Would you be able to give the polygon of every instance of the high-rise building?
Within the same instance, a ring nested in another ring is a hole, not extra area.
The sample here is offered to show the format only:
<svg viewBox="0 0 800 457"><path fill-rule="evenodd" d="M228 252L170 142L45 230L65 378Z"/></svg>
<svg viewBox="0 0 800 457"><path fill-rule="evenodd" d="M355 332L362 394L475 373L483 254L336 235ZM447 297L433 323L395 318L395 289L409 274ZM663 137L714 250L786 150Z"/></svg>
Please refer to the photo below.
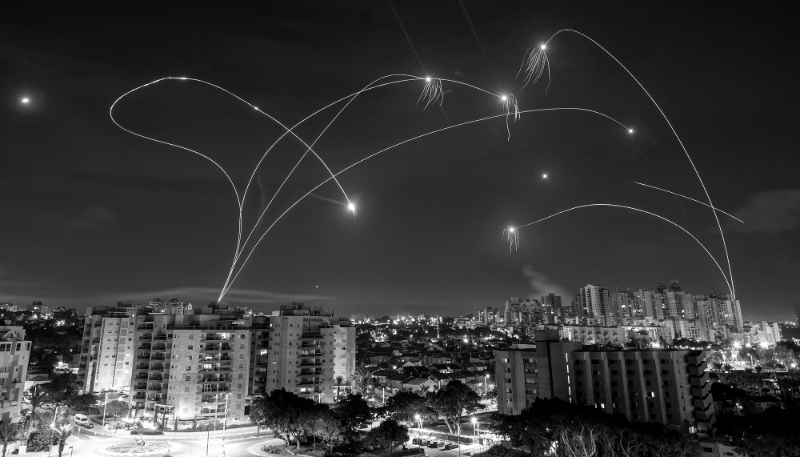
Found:
<svg viewBox="0 0 800 457"><path fill-rule="evenodd" d="M629 420L636 422L656 422L675 429L686 427L687 431L703 436L712 435L716 419L704 352L683 350L584 350L581 343L562 342L557 331L536 331L536 345L516 345L509 349L495 351L498 410L501 414L518 414L539 398L558 398L569 402L594 406L610 414L622 414Z"/></svg>
<svg viewBox="0 0 800 457"><path fill-rule="evenodd" d="M11 423L18 423L21 418L20 412L22 404L22 397L26 380L31 348L31 342L25 340L25 332L22 326L8 326L0 323L0 421Z"/></svg>
<svg viewBox="0 0 800 457"><path fill-rule="evenodd" d="M582 347L581 342L561 342L558 331L554 330L536 331L536 344L516 344L507 350L494 350L497 389L498 395L498 412L502 414L518 414L539 398L558 398L569 401L567 359L567 354Z"/></svg>
<svg viewBox="0 0 800 457"><path fill-rule="evenodd" d="M249 366L250 332L245 308L229 307L223 303L213 303L206 307L196 308L188 314L149 313L136 315L134 344L136 349L135 365L133 371L131 404L135 410L180 421L187 421L229 418L243 420L250 371Z"/></svg>
<svg viewBox="0 0 800 457"><path fill-rule="evenodd" d="M599 286L587 285L579 290L576 300L581 311L584 317L593 319L595 324L603 326L614 326L618 324L618 314L614 306L614 302L609 293L608 289Z"/></svg>
<svg viewBox="0 0 800 457"><path fill-rule="evenodd" d="M78 375L83 390L87 392L110 390L119 391L129 391L135 352L134 346L135 316L140 308L121 303L116 307L89 307L85 316Z"/></svg>
<svg viewBox="0 0 800 457"><path fill-rule="evenodd" d="M716 419L713 399L710 392L710 380L706 368L705 353L701 351L677 350L626 350L588 351L580 350L568 354L569 372L572 376L567 379L572 402L594 406L610 414L621 414L631 421L654 422L675 428L688 427L688 431L703 436L712 436Z"/></svg>
<svg viewBox="0 0 800 457"><path fill-rule="evenodd" d="M251 357L253 369L249 391L251 395L267 394L273 390L282 388L304 397L327 403L335 401L336 394L351 386L355 369L355 329L348 317L336 318L332 312L298 303L283 305L270 316L253 316Z"/></svg>

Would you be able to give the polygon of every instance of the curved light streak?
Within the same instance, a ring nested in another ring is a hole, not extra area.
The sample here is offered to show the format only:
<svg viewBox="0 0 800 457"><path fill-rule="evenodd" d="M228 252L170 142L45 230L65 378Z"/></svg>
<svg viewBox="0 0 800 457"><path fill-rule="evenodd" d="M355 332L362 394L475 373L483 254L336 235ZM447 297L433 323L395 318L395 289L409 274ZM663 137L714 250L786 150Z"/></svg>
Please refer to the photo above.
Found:
<svg viewBox="0 0 800 457"><path fill-rule="evenodd" d="M517 230L542 222L557 216L577 209L593 207L611 207L631 210L643 213L657 218L669 223L678 228L688 235L701 246L704 251L708 254L721 273L732 295L732 285L727 276L724 270L704 244L697 239L692 233L680 225L664 217L652 212L638 208L629 206L605 203L595 203L593 204L579 205L553 214L535 221L522 225L516 227Z"/></svg>
<svg viewBox="0 0 800 457"><path fill-rule="evenodd" d="M718 215L706 186L684 144L674 127L660 106L639 80L634 76L630 70L623 64L609 51L592 38L583 33L573 29L560 29L553 34L544 44L544 48L540 48L544 52L549 42L562 32L567 33L574 33L586 39L599 48L615 61L636 83L651 101L667 124L686 156L697 177L702 188L707 198L709 207L713 209L712 213L716 222L724 250L728 269L728 277L730 278L732 299L735 299L735 285L733 280L732 269L727 244L721 224Z"/></svg>
<svg viewBox="0 0 800 457"><path fill-rule="evenodd" d="M460 127L507 116L507 113L501 113L448 126L418 135L407 139L377 151L351 164L334 174L337 177L343 173L360 164L385 152L400 146L425 137L455 128ZM237 272L223 291L222 297L236 280L258 245L272 228L292 209L298 204L315 191L333 178L333 177L326 179L299 198L277 217L255 243L241 264ZM594 110L576 107L556 107L552 108L544 108L524 110L520 110L519 113L538 113L556 111L575 111L584 112L600 116L609 120L615 123L626 131L630 128L616 119L601 112Z"/></svg>
<svg viewBox="0 0 800 457"><path fill-rule="evenodd" d="M632 183L657 190L677 196L700 204L726 215L732 218L741 223L744 223L744 221L737 217L718 208L716 208L704 202L672 191L647 184L635 181L631 181Z"/></svg>

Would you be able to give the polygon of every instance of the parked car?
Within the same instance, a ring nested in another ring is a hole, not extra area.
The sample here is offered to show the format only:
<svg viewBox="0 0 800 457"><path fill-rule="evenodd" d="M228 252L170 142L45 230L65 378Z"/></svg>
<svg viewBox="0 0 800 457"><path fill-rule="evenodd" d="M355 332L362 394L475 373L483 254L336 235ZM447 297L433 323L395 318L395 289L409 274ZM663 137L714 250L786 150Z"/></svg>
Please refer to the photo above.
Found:
<svg viewBox="0 0 800 457"><path fill-rule="evenodd" d="M78 413L74 417L75 424L88 428L93 428L93 424L92 423L86 415Z"/></svg>

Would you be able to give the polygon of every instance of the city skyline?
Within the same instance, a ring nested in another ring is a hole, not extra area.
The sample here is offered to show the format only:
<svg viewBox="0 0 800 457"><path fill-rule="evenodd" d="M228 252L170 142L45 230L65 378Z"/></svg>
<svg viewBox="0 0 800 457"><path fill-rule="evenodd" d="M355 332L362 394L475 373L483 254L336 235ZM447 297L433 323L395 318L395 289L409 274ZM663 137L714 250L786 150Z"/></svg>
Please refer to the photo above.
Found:
<svg viewBox="0 0 800 457"><path fill-rule="evenodd" d="M724 255L710 209L633 183L643 182L703 200L702 188L665 122L640 89L605 55L575 37L562 36L550 46L551 78L526 87L517 73L528 50L565 26L585 32L617 56L656 98L685 143L717 207L745 220L745 224L721 217L745 320L791 320L800 271L800 251L794 240L800 221L800 190L787 159L792 144L787 113L798 98L784 54L793 42L778 25L743 10L702 7L679 11L637 5L561 7L464 3L471 25L457 2L435 5L396 4L398 20L386 4L360 3L345 7L278 5L248 15L225 10L223 22L212 12L163 11L151 19L146 9L42 12L36 22L4 23L5 107L0 199L8 217L0 238L0 301L78 307L176 298L202 305L216 299L225 279L236 240L236 205L224 176L199 157L125 134L107 116L112 103L128 90L166 76L185 76L220 84L288 124L390 72L454 79L499 93L513 93L523 109L571 106L601 111L636 129L632 137L607 120L579 113L523 114L516 123L498 119L465 129L450 130L385 154L340 176L342 186L358 207L354 219L337 187L328 183L289 213L259 247L224 300L261 311L292 301L320 304L342 316L379 307L389 313L455 314L502 304L509 296L559 294L567 303L582 286L654 288L659 281L679 280L691 294L728 293L718 270L688 236L659 221L613 208L588 208L527 229L510 253L502 230L581 204L610 203L646 208L688 227L722 261ZM236 183L245 183L251 166L281 131L227 97L199 84L174 81L140 92L114 109L123 124L223 158ZM500 104L446 83L442 107L417 105L421 83L366 93L319 142L318 153L337 171L373 151L421 133L504 111ZM262 206L303 150L289 140L254 183ZM326 176L317 162L307 159L277 204L283 209ZM330 117L297 130L302 139L314 139ZM741 54L750 52L751 65L741 68ZM744 23L759 33L741 33Z"/></svg>

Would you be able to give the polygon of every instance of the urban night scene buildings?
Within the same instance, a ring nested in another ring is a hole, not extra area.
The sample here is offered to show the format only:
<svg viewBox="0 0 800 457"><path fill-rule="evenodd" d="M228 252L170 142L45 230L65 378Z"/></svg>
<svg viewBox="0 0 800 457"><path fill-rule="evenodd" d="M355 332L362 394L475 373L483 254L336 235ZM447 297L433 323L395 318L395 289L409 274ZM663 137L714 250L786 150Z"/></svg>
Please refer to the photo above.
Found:
<svg viewBox="0 0 800 457"><path fill-rule="evenodd" d="M83 421L140 427L168 433L207 433L210 452L224 453L222 434L242 428L234 453L305 442L388 447L417 438L453 443L470 434L467 452L485 452L502 440L526 453L562 452L570 443L540 449L506 422L513 415L544 424L556 414L622 415L624 431L652 448L656 439L630 425L648 421L677 433L669 440L714 453L730 446L757 455L758 432L747 421L763 413L762 425L796 416L800 257L800 191L792 158L798 93L791 64L796 41L784 12L741 5L725 6L450 1L431 3L393 1L334 3L294 2L248 8L121 5L10 9L1 20L4 107L0 112L0 198L5 220L0 237L0 368L2 420L23 427L24 439L8 440L44 451L60 440L88 455L100 448L94 438L65 438L60 429ZM280 433L266 412L298 398L321 419L299 432ZM379 415L344 420L341 401L359 394ZM447 395L467 398L461 419L440 412ZM268 438L247 435L251 422L273 430ZM116 401L128 408L114 417L100 411ZM51 409L37 413L35 385ZM337 435L326 421L353 425ZM403 401L402 392L414 393L424 404ZM403 439L389 418L411 429ZM428 450L458 455L462 448ZM194 452L184 443L174 452Z"/></svg>

